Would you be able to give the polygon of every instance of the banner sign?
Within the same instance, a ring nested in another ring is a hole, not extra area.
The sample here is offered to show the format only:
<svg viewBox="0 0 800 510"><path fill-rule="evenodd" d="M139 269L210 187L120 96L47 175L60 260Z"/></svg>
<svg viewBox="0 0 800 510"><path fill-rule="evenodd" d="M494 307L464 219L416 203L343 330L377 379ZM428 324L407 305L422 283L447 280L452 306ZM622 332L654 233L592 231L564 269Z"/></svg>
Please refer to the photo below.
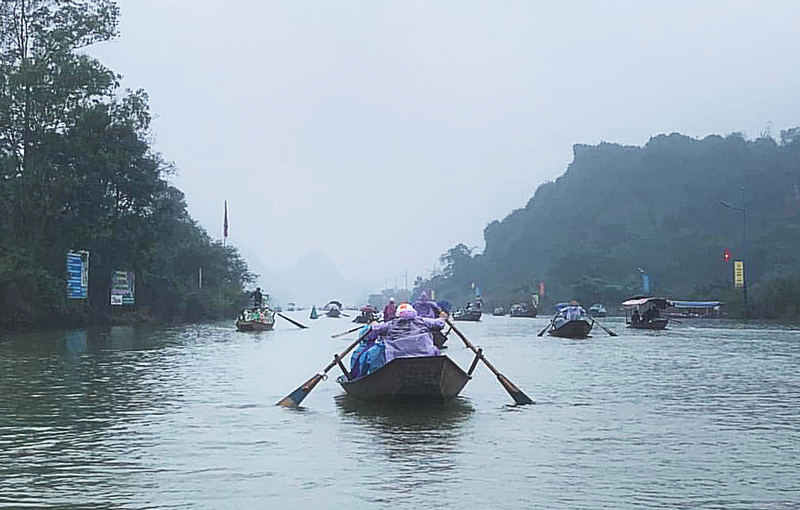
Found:
<svg viewBox="0 0 800 510"><path fill-rule="evenodd" d="M543 297L545 293L545 282L539 282L538 287L538 291L539 297Z"/></svg>
<svg viewBox="0 0 800 510"><path fill-rule="evenodd" d="M118 270L113 273L111 284L111 300L110 304L113 306L134 305L135 287L135 273L132 271L126 271Z"/></svg>
<svg viewBox="0 0 800 510"><path fill-rule="evenodd" d="M650 292L650 275L646 274L642 274L642 289L644 294L649 294Z"/></svg>
<svg viewBox="0 0 800 510"><path fill-rule="evenodd" d="M744 265L743 261L734 261L734 278L735 288L742 288L744 284Z"/></svg>
<svg viewBox="0 0 800 510"><path fill-rule="evenodd" d="M71 252L67 252L67 299L87 299L88 295L88 266L89 252L85 251Z"/></svg>

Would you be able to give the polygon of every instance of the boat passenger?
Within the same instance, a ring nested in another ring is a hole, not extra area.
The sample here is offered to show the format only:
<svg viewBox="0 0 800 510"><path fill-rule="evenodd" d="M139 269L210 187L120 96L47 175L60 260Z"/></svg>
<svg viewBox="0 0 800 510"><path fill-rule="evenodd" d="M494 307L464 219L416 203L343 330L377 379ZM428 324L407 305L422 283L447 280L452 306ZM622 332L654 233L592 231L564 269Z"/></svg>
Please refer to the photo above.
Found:
<svg viewBox="0 0 800 510"><path fill-rule="evenodd" d="M586 316L586 311L581 307L577 301L574 300L570 302L569 306L564 309L565 315L567 320L577 320L582 318Z"/></svg>
<svg viewBox="0 0 800 510"><path fill-rule="evenodd" d="M252 293L253 303L254 308L260 308L262 304L263 298L260 287L257 287L255 291Z"/></svg>
<svg viewBox="0 0 800 510"><path fill-rule="evenodd" d="M436 302L429 300L426 291L422 291L418 300L413 303L413 307L416 311L419 317L428 318L437 318L441 315L441 310Z"/></svg>
<svg viewBox="0 0 800 510"><path fill-rule="evenodd" d="M637 324L638 323L642 320L639 314L638 309L635 309L631 317L631 320L633 324Z"/></svg>
<svg viewBox="0 0 800 510"><path fill-rule="evenodd" d="M388 302L384 309L383 314L384 322L387 322L395 318L396 307L395 298L391 297Z"/></svg>
<svg viewBox="0 0 800 510"><path fill-rule="evenodd" d="M446 326L443 319L433 319L419 316L417 311L408 303L403 303L397 307L397 318L391 321L372 325L372 331L377 333L382 338L385 345L385 363L390 362L393 358L402 357L435 356L440 355L439 349L434 345L431 331L440 331Z"/></svg>
<svg viewBox="0 0 800 510"><path fill-rule="evenodd" d="M382 342L377 342L378 336L377 332L372 332L369 325L365 325L359 332L359 337L363 337L358 346L351 357L350 370L350 378L353 379L367 375L375 370L384 364L384 346Z"/></svg>

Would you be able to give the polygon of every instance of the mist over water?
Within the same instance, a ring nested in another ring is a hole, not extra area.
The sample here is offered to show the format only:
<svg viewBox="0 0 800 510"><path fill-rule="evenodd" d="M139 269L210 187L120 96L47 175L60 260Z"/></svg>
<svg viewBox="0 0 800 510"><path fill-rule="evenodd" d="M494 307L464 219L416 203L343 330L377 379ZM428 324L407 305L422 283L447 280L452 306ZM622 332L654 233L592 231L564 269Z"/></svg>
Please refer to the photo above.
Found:
<svg viewBox="0 0 800 510"><path fill-rule="evenodd" d="M352 340L329 337L354 326L346 319L308 319L306 311L289 314L312 328L302 331L281 320L274 332L236 333L229 322L171 327L119 327L60 332L5 334L0 344L0 508L267 508L297 504L307 508L361 507L374 508L798 508L800 487L796 474L800 459L800 336L797 330L768 325L743 325L730 321L687 321L662 332L627 331L619 318L603 322L621 336L611 338L596 328L589 340L568 340L536 336L548 320L484 316L481 323L461 325L461 329L500 370L537 402L534 406L516 407L491 374L481 365L459 399L445 407L387 409L361 404L345 397L332 377L318 386L296 411L277 407L273 404L323 367ZM465 368L473 355L452 338L445 353Z"/></svg>

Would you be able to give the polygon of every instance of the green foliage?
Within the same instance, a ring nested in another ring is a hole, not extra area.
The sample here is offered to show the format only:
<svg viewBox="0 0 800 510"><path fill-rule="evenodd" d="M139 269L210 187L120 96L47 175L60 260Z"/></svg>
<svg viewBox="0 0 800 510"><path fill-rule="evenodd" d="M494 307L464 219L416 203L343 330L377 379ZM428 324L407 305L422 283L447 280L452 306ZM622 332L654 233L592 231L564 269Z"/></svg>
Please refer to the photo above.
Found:
<svg viewBox="0 0 800 510"><path fill-rule="evenodd" d="M730 248L736 261L742 258L742 213L720 206L721 200L741 208L742 188L746 188L748 242L747 275L756 312L766 316L793 316L794 309L777 301L791 299L799 284L789 268L797 266L800 240L800 128L782 131L780 144L767 136L749 141L739 134L694 139L677 134L657 136L642 148L603 143L597 146L575 145L573 161L561 178L541 185L526 206L485 227L485 253L474 255L461 244L441 256L446 270L419 284L423 288L437 288L451 300L468 300L471 281L481 285L487 304L505 306L512 299L524 300L536 291L537 281L547 282L547 303L577 299L585 304L604 302L611 310L622 300L641 291L640 267L651 275L654 293L678 298L719 299L730 302L732 315L740 305L737 291L732 288L733 266L722 259L723 249Z"/></svg>
<svg viewBox="0 0 800 510"><path fill-rule="evenodd" d="M17 325L87 313L86 308L65 302L65 254L73 248L90 251L89 313L102 317L109 314L109 279L114 269L132 269L137 273L137 303L162 318L201 318L237 308L243 284L254 279L236 250L214 243L188 215L183 194L165 180L174 169L149 147L150 115L147 94L142 90L119 93L118 76L96 60L77 50L117 36L118 8L112 0L33 0L0 3L0 226L0 301L4 307L0 325ZM198 267L204 270L203 288L198 290Z"/></svg>

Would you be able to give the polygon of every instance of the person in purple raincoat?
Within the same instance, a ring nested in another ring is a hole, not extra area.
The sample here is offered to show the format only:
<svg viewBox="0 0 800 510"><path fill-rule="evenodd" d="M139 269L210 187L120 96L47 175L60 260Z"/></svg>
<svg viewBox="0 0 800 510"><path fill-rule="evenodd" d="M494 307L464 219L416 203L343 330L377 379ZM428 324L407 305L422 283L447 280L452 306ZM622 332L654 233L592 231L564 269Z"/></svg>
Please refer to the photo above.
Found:
<svg viewBox="0 0 800 510"><path fill-rule="evenodd" d="M426 292L422 291L418 300L413 303L413 308L416 310L419 317L428 318L440 318L441 310L436 302L429 300Z"/></svg>
<svg viewBox="0 0 800 510"><path fill-rule="evenodd" d="M436 356L441 354L433 342L432 331L441 331L446 323L441 319L432 319L418 316L417 311L406 302L397 307L397 318L389 322L372 325L372 332L378 334L382 338L385 345L385 362L389 363L392 359L402 357Z"/></svg>

